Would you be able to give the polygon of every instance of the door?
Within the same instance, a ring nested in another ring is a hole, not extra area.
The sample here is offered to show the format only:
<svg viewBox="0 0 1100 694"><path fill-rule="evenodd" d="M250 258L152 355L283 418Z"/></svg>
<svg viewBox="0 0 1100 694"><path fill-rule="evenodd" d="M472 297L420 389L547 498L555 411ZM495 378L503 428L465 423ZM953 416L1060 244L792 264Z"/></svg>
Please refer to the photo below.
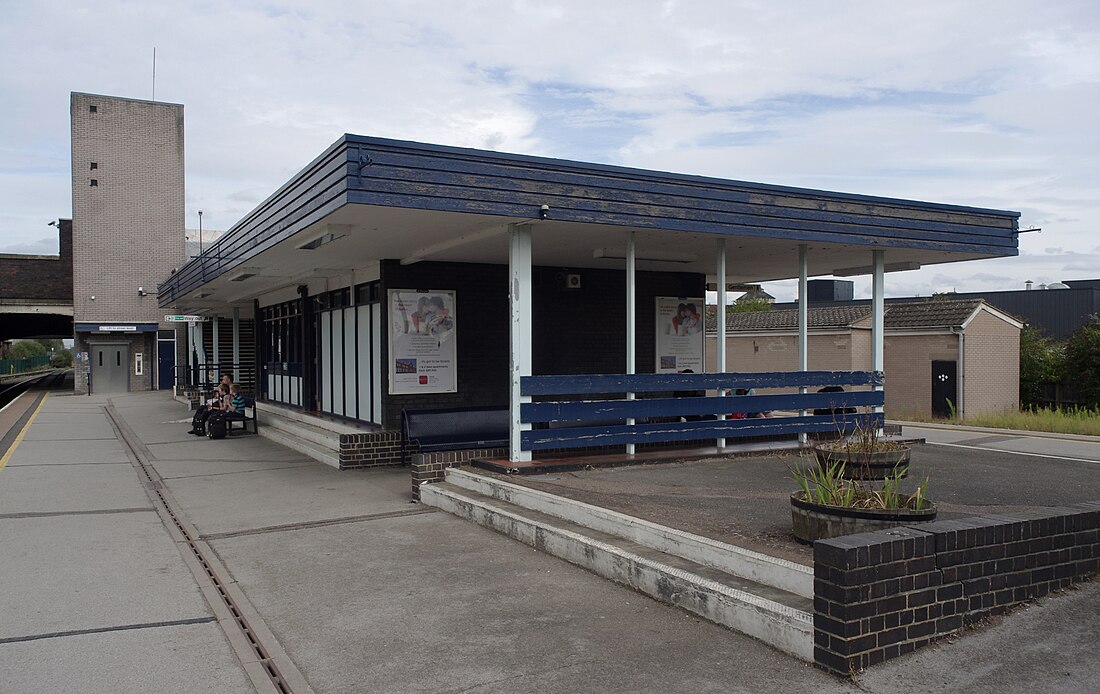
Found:
<svg viewBox="0 0 1100 694"><path fill-rule="evenodd" d="M98 394L127 392L129 384L129 353L127 344L101 344L92 346L91 361L91 390Z"/></svg>
<svg viewBox="0 0 1100 694"><path fill-rule="evenodd" d="M958 404L957 381L957 361L932 361L932 402L931 407L933 417L951 417Z"/></svg>
<svg viewBox="0 0 1100 694"><path fill-rule="evenodd" d="M158 376L157 380L158 388L164 390L171 390L174 386L174 372L176 352L175 331L163 330L158 332L157 355Z"/></svg>

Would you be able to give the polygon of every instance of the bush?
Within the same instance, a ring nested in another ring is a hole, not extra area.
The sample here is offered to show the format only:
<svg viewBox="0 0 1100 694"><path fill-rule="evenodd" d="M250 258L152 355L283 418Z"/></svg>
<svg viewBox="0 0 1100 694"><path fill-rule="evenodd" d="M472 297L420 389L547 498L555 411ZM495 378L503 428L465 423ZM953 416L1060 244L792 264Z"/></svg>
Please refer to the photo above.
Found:
<svg viewBox="0 0 1100 694"><path fill-rule="evenodd" d="M54 353L51 359L51 366L57 368L62 368L71 367L73 363L73 358L72 351L68 349L64 349Z"/></svg>
<svg viewBox="0 0 1100 694"><path fill-rule="evenodd" d="M1065 378L1077 386L1080 399L1084 406L1094 408L1100 407L1100 316L1092 315L1088 321L1071 335L1065 346Z"/></svg>
<svg viewBox="0 0 1100 694"><path fill-rule="evenodd" d="M1060 382L1063 378L1066 358L1065 345L1046 336L1037 328L1028 326L1020 334L1020 401L1025 409L1041 405L1042 401L1044 384Z"/></svg>

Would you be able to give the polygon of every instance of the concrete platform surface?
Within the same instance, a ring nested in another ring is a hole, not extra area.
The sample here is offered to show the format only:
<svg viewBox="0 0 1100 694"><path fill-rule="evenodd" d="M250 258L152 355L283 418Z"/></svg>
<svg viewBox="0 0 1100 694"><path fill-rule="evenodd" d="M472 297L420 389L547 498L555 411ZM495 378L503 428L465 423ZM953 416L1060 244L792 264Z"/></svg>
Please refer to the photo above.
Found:
<svg viewBox="0 0 1100 694"><path fill-rule="evenodd" d="M1031 605L967 636L857 675L855 682L835 678L752 640L650 599L480 527L411 502L409 471L403 467L339 472L259 437L217 442L186 437L188 410L165 393L145 393L103 397L49 396L33 428L39 440L24 440L0 474L0 502L20 510L0 516L0 691L250 691L249 672L215 617L185 546L153 511L128 509L149 487L129 463L123 443L98 439L60 440L38 434L71 413L92 419L108 405L138 453L162 481L182 523L206 536L212 564L263 634L289 656L306 681L299 691L334 692L823 692L995 691L1013 693L1084 691L1100 680L1100 661L1093 652L1100 627L1100 585L1092 583ZM790 542L787 471L782 459L761 457L573 473L540 479L545 488L719 539L735 538L805 560L806 550ZM932 475L933 493L947 515L1099 498L1095 465L1050 462L993 452L929 447L917 451L914 473Z"/></svg>

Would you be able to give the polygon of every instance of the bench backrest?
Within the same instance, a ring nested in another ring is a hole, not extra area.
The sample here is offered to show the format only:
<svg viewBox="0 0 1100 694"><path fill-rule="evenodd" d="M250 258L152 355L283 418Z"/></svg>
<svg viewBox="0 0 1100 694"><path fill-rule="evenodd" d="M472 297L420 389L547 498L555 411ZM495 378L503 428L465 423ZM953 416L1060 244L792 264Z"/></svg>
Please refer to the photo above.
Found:
<svg viewBox="0 0 1100 694"><path fill-rule="evenodd" d="M485 407L481 408L454 408L430 410L402 410L402 426L407 440L417 440L422 446L448 443L464 444L491 441L496 442L508 439L509 431L509 413L507 407Z"/></svg>

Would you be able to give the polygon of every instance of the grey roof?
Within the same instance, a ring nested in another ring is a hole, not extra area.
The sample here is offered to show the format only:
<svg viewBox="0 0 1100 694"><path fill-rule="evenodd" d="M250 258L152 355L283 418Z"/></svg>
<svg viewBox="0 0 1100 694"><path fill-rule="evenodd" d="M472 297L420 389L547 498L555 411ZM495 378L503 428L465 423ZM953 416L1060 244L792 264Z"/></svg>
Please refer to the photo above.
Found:
<svg viewBox="0 0 1100 694"><path fill-rule="evenodd" d="M884 323L886 328L910 328L959 327L983 301L979 300L929 301L891 304L885 307ZM798 325L798 309L783 309L779 310L727 314L727 332L753 332L771 330L796 330ZM813 329L848 328L871 317L871 307L866 305L851 306L836 306L810 307L808 311L808 328ZM713 316L707 327L711 332L717 330Z"/></svg>

